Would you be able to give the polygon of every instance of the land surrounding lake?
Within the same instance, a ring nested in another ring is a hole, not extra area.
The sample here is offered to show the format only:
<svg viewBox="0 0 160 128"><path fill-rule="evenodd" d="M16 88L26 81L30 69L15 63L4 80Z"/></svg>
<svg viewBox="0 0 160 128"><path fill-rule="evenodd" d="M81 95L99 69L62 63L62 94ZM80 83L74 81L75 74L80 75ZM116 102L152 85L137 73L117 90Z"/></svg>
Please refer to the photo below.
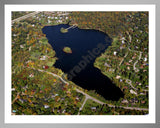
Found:
<svg viewBox="0 0 160 128"><path fill-rule="evenodd" d="M12 114L15 115L93 115L140 115L148 114L149 96L149 65L148 26L148 12L78 12L44 12L12 12L12 85Z"/></svg>
<svg viewBox="0 0 160 128"><path fill-rule="evenodd" d="M100 70L95 67L94 66L95 59L103 53L107 47L111 45L112 39L106 34L97 30L89 30L81 29L77 28L69 29L67 33L61 33L60 30L62 27L65 28L71 27L69 25L65 24L60 24L62 25L51 26L47 26L43 28L43 33L46 34L48 41L52 46L56 53L56 56L58 59L54 65L56 68L63 69L61 70L68 74L68 79L72 81L76 84L88 90L95 90L98 94L102 95L105 99L112 100L119 100L120 97L123 97L123 94L121 90L114 84L113 84L111 80L102 74ZM72 49L73 53L71 54L65 54L63 51L64 46L67 46Z"/></svg>

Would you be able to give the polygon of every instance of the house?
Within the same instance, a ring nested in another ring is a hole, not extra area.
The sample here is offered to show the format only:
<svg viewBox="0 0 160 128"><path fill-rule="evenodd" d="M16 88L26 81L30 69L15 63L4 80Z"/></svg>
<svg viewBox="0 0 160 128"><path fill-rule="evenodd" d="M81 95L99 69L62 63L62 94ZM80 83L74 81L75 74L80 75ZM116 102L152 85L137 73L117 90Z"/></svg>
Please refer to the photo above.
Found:
<svg viewBox="0 0 160 128"><path fill-rule="evenodd" d="M91 107L92 110L96 110L96 107Z"/></svg>
<svg viewBox="0 0 160 128"><path fill-rule="evenodd" d="M126 86L124 86L123 89L128 89L128 87Z"/></svg>
<svg viewBox="0 0 160 128"><path fill-rule="evenodd" d="M138 70L136 67L135 72L139 72L139 68Z"/></svg>
<svg viewBox="0 0 160 128"><path fill-rule="evenodd" d="M46 109L50 107L48 105L44 105L44 109L45 107Z"/></svg>
<svg viewBox="0 0 160 128"><path fill-rule="evenodd" d="M29 87L27 85L23 87L23 89L27 89Z"/></svg>
<svg viewBox="0 0 160 128"><path fill-rule="evenodd" d="M34 73L33 75L32 73L28 76L32 78L33 76L34 78Z"/></svg>
<svg viewBox="0 0 160 128"><path fill-rule="evenodd" d="M140 68L144 68L142 64L140 67Z"/></svg>
<svg viewBox="0 0 160 128"><path fill-rule="evenodd" d="M136 98L132 98L131 101L133 103L138 103L138 99Z"/></svg>
<svg viewBox="0 0 160 128"><path fill-rule="evenodd" d="M119 40L125 40L125 37L123 37Z"/></svg>
<svg viewBox="0 0 160 128"><path fill-rule="evenodd" d="M43 69L48 69L50 67L48 66L43 66Z"/></svg>
<svg viewBox="0 0 160 128"><path fill-rule="evenodd" d="M13 34L14 37L18 35L14 34Z"/></svg>
<svg viewBox="0 0 160 128"><path fill-rule="evenodd" d="M112 67L106 62L104 65L104 66L108 67Z"/></svg>
<svg viewBox="0 0 160 128"><path fill-rule="evenodd" d="M66 100L64 99L66 98L61 98L62 101Z"/></svg>
<svg viewBox="0 0 160 128"><path fill-rule="evenodd" d="M146 94L141 92L140 95L146 95Z"/></svg>
<svg viewBox="0 0 160 128"><path fill-rule="evenodd" d="M24 103L24 100L23 99L19 99L20 102L23 103Z"/></svg>
<svg viewBox="0 0 160 128"><path fill-rule="evenodd" d="M148 70L143 70L143 72L146 72Z"/></svg>
<svg viewBox="0 0 160 128"><path fill-rule="evenodd" d="M24 48L24 46L22 45L20 45L20 48Z"/></svg>
<svg viewBox="0 0 160 128"><path fill-rule="evenodd" d="M65 108L62 112L63 113L67 112L66 111Z"/></svg>
<svg viewBox="0 0 160 128"><path fill-rule="evenodd" d="M46 56L42 56L44 57L40 58L40 60L46 60L47 57Z"/></svg>
<svg viewBox="0 0 160 128"><path fill-rule="evenodd" d="M122 46L120 46L120 49L124 49L124 47Z"/></svg>
<svg viewBox="0 0 160 128"><path fill-rule="evenodd" d="M123 99L124 100L120 102L122 103L128 103L128 100Z"/></svg>
<svg viewBox="0 0 160 128"><path fill-rule="evenodd" d="M135 46L136 49L138 49L138 46Z"/></svg>
<svg viewBox="0 0 160 128"><path fill-rule="evenodd" d="M115 57L117 53L115 50L114 53Z"/></svg>
<svg viewBox="0 0 160 128"><path fill-rule="evenodd" d="M142 104L146 103L144 102L146 101L141 101Z"/></svg>
<svg viewBox="0 0 160 128"><path fill-rule="evenodd" d="M58 96L60 94L55 94L55 96Z"/></svg>
<svg viewBox="0 0 160 128"><path fill-rule="evenodd" d="M126 43L124 42L126 41L122 40L122 44Z"/></svg>
<svg viewBox="0 0 160 128"><path fill-rule="evenodd" d="M12 110L13 113L17 112L15 111L17 110Z"/></svg>
<svg viewBox="0 0 160 128"><path fill-rule="evenodd" d="M75 97L77 98L75 99L79 101L79 97Z"/></svg>
<svg viewBox="0 0 160 128"><path fill-rule="evenodd" d="M122 77L117 75L116 78L116 79L120 79Z"/></svg>
<svg viewBox="0 0 160 128"><path fill-rule="evenodd" d="M26 64L31 62L33 61L29 60L26 62Z"/></svg>
<svg viewBox="0 0 160 128"><path fill-rule="evenodd" d="M29 51L31 51L31 45L29 48Z"/></svg>
<svg viewBox="0 0 160 128"><path fill-rule="evenodd" d="M137 56L133 56L132 59L135 59L136 57Z"/></svg>
<svg viewBox="0 0 160 128"><path fill-rule="evenodd" d="M41 91L40 89L39 93L43 93L42 89Z"/></svg>
<svg viewBox="0 0 160 128"><path fill-rule="evenodd" d="M146 56L144 59L145 63L147 60Z"/></svg>
<svg viewBox="0 0 160 128"><path fill-rule="evenodd" d="M127 61L126 65L130 65Z"/></svg>
<svg viewBox="0 0 160 128"><path fill-rule="evenodd" d="M48 21L49 25L51 22L49 19Z"/></svg>
<svg viewBox="0 0 160 128"><path fill-rule="evenodd" d="M148 88L150 86L147 85L144 87Z"/></svg>
<svg viewBox="0 0 160 128"><path fill-rule="evenodd" d="M137 92L136 92L131 89L130 92L132 94L138 95L137 94Z"/></svg>
<svg viewBox="0 0 160 128"><path fill-rule="evenodd" d="M144 48L144 50L147 50L147 48Z"/></svg>

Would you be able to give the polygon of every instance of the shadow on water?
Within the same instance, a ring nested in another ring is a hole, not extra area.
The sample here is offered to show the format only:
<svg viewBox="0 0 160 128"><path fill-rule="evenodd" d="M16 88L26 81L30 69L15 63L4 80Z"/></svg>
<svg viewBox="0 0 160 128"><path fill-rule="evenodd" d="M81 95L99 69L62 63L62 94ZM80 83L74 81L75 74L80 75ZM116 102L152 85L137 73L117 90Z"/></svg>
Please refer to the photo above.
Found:
<svg viewBox="0 0 160 128"><path fill-rule="evenodd" d="M110 45L111 45L112 40L109 36L102 32L95 30L89 30L76 28L72 29L73 28L69 29L67 33L61 33L60 30L62 27L65 28L71 27L69 25L65 24L60 24L62 25L50 26L45 26L42 30L44 34L46 34L48 41L56 52L56 55L58 59L54 65L56 68L63 69L61 70L68 74L68 78L76 84L87 90L94 90L99 94L105 98L107 100L111 100L115 101L119 100L119 98L124 96L124 95L120 89L114 84L112 82L108 77L103 75L100 70L94 67L93 65L95 61L96 57L100 56L105 50ZM72 54L68 54L64 52L63 53L63 48L67 46L71 48L72 52Z"/></svg>

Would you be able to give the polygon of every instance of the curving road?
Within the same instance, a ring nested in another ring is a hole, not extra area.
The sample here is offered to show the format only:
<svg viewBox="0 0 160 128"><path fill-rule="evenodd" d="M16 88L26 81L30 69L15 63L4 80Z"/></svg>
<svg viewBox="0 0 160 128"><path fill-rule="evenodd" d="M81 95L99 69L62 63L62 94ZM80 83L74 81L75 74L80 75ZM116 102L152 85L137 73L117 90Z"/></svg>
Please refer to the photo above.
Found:
<svg viewBox="0 0 160 128"><path fill-rule="evenodd" d="M135 67L138 62L139 59L140 61L142 54L142 53L141 51L138 59L135 63L134 62L133 68L135 71L136 72L140 71Z"/></svg>
<svg viewBox="0 0 160 128"><path fill-rule="evenodd" d="M127 57L128 53L129 52L127 52L124 57L121 61L119 65L120 66L126 57Z"/></svg>
<svg viewBox="0 0 160 128"><path fill-rule="evenodd" d="M139 90L136 88L132 85L132 81L128 79L126 79L126 83L130 85L134 90Z"/></svg>
<svg viewBox="0 0 160 128"><path fill-rule="evenodd" d="M12 19L12 24L15 22L19 22L19 21L27 18L35 15L41 12L39 11L35 11L35 12L27 14L23 16L17 18L13 20Z"/></svg>
<svg viewBox="0 0 160 128"><path fill-rule="evenodd" d="M96 99L97 98L92 97L86 93L76 88L76 91L83 94L84 96L85 94L85 99L82 105L79 110L79 111L82 110L87 100L90 99L102 105L105 104L106 104L106 103ZM107 104L109 107L118 107L126 109L135 110L141 110L148 111L148 108L142 108L134 107L130 107L118 106ZM60 78L60 80L66 84L70 84L64 80L62 80L64 79L59 76L53 73L39 69L32 68L32 69L37 70L41 72L45 72L54 76Z"/></svg>
<svg viewBox="0 0 160 128"><path fill-rule="evenodd" d="M62 77L58 76L58 75L51 72L46 71L44 70L32 68L32 69L37 70L41 72L45 72L59 78L62 82L68 85L69 85L69 83L65 81Z"/></svg>
<svg viewBox="0 0 160 128"><path fill-rule="evenodd" d="M20 94L20 92L18 92L16 97L15 98L12 102L13 105L14 103L18 98L18 97Z"/></svg>

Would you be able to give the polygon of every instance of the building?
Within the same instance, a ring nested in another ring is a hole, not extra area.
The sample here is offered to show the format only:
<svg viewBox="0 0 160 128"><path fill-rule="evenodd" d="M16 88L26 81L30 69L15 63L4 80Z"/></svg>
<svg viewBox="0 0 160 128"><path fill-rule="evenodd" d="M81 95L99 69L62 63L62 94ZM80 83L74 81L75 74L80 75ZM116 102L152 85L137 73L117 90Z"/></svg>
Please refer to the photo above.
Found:
<svg viewBox="0 0 160 128"><path fill-rule="evenodd" d="M48 105L44 105L45 110L46 109L50 107Z"/></svg>
<svg viewBox="0 0 160 128"><path fill-rule="evenodd" d="M147 60L146 56L144 59L145 63Z"/></svg>
<svg viewBox="0 0 160 128"><path fill-rule="evenodd" d="M130 92L132 94L138 95L137 94L137 92L136 92L131 89Z"/></svg>
<svg viewBox="0 0 160 128"><path fill-rule="evenodd" d="M117 53L115 50L114 53L115 57Z"/></svg>
<svg viewBox="0 0 160 128"><path fill-rule="evenodd" d="M122 103L128 103L128 100L123 99L124 100L120 102Z"/></svg>
<svg viewBox="0 0 160 128"><path fill-rule="evenodd" d="M48 66L43 66L43 69L48 69L50 67Z"/></svg>
<svg viewBox="0 0 160 128"><path fill-rule="evenodd" d="M117 75L116 78L116 79L120 79L122 77Z"/></svg>
<svg viewBox="0 0 160 128"><path fill-rule="evenodd" d="M28 76L32 78L33 76L34 78L34 73L33 75L32 73Z"/></svg>
<svg viewBox="0 0 160 128"><path fill-rule="evenodd" d="M108 67L112 67L106 62L104 65L104 66Z"/></svg>

